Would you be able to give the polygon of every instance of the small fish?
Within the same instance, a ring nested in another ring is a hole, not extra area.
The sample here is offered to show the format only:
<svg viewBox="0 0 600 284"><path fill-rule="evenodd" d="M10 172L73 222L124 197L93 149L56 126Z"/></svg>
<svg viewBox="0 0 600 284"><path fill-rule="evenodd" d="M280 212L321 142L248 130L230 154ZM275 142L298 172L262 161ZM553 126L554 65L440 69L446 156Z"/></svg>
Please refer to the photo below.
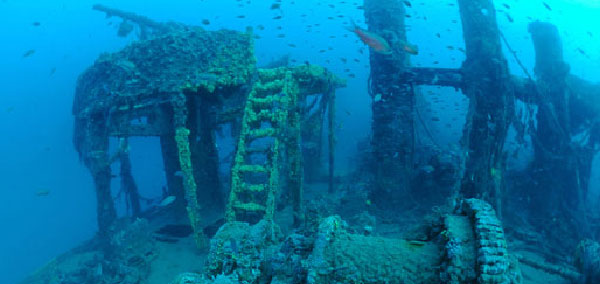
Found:
<svg viewBox="0 0 600 284"><path fill-rule="evenodd" d="M56 67L52 67L50 71L50 72L49 76L53 76L54 75L56 71Z"/></svg>
<svg viewBox="0 0 600 284"><path fill-rule="evenodd" d="M552 11L551 7L545 2L542 2L546 9L550 11Z"/></svg>
<svg viewBox="0 0 600 284"><path fill-rule="evenodd" d="M415 45L409 44L405 42L401 41L403 51L405 52L413 55L417 55L418 53L418 47Z"/></svg>
<svg viewBox="0 0 600 284"><path fill-rule="evenodd" d="M46 189L40 189L36 191L35 195L38 197L44 197L49 195L50 194L50 190Z"/></svg>
<svg viewBox="0 0 600 284"><path fill-rule="evenodd" d="M510 6L508 4L504 3L502 4L506 9L510 9Z"/></svg>
<svg viewBox="0 0 600 284"><path fill-rule="evenodd" d="M237 18L242 19L246 17L245 15L238 15Z"/></svg>
<svg viewBox="0 0 600 284"><path fill-rule="evenodd" d="M403 1L405 5L405 6L410 7L412 7L412 4L408 1Z"/></svg>
<svg viewBox="0 0 600 284"><path fill-rule="evenodd" d="M506 12L506 16L509 22L512 23L514 22L514 19L507 13Z"/></svg>
<svg viewBox="0 0 600 284"><path fill-rule="evenodd" d="M270 9L274 10L276 9L280 9L281 4L279 3L273 3L270 8Z"/></svg>
<svg viewBox="0 0 600 284"><path fill-rule="evenodd" d="M37 22L33 22L32 25L37 27L41 25L41 23L36 21Z"/></svg>
<svg viewBox="0 0 600 284"><path fill-rule="evenodd" d="M276 16L271 19L278 20L282 18L282 16L281 16Z"/></svg>
<svg viewBox="0 0 600 284"><path fill-rule="evenodd" d="M424 165L420 167L420 170L429 174L430 173L431 173L436 170L435 169L432 165Z"/></svg>
<svg viewBox="0 0 600 284"><path fill-rule="evenodd" d="M165 207L171 204L175 201L176 197L174 196L168 196L160 202L159 207Z"/></svg>
<svg viewBox="0 0 600 284"><path fill-rule="evenodd" d="M360 39L364 43L370 47L376 52L382 54L391 54L392 52L391 47L385 39L380 36L376 34L363 29L359 27L352 20L352 26L347 29L356 34Z"/></svg>
<svg viewBox="0 0 600 284"><path fill-rule="evenodd" d="M206 25L210 25L210 21L207 19L203 19L202 22L202 24Z"/></svg>
<svg viewBox="0 0 600 284"><path fill-rule="evenodd" d="M23 58L26 58L34 54L35 52L35 50L33 49L31 49L27 51L23 54Z"/></svg>
<svg viewBox="0 0 600 284"><path fill-rule="evenodd" d="M7 112L5 113L12 113L14 111L15 107L14 106L10 106L8 107L7 107L5 111Z"/></svg>

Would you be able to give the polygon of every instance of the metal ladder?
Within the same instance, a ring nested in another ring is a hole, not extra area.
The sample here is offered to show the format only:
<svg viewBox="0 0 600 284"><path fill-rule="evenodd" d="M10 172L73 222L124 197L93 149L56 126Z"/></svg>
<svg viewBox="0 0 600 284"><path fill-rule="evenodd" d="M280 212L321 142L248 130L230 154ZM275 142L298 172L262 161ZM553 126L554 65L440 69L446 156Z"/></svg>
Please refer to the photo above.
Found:
<svg viewBox="0 0 600 284"><path fill-rule="evenodd" d="M276 196L280 188L282 155L286 150L286 146L290 141L294 142L296 132L287 130L299 129L299 123L298 114L294 109L297 103L299 90L298 83L293 79L292 72L286 68L258 69L258 79L253 85L246 102L238 144L231 172L231 188L229 200L226 211L226 222L243 221L262 219L273 222Z"/></svg>

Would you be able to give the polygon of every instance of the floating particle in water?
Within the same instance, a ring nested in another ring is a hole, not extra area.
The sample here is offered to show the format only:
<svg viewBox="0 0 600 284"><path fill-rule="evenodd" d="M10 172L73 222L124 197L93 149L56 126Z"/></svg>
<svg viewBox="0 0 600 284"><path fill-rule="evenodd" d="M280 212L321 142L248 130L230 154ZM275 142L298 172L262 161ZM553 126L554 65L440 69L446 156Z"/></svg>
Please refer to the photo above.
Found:
<svg viewBox="0 0 600 284"><path fill-rule="evenodd" d="M262 30L266 29L265 28L263 25L259 25L258 24L257 29Z"/></svg>

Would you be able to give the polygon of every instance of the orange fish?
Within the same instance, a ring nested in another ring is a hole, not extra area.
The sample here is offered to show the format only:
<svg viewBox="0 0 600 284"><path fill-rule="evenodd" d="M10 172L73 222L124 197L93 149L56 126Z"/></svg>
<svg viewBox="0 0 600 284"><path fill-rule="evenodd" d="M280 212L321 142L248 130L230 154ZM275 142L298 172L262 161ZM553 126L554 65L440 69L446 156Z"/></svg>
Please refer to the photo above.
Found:
<svg viewBox="0 0 600 284"><path fill-rule="evenodd" d="M348 29L356 34L361 40L364 43L370 47L375 51L382 54L391 54L392 52L391 47L385 39L380 36L376 34L363 29L359 27L352 20L352 26L348 28Z"/></svg>
<svg viewBox="0 0 600 284"><path fill-rule="evenodd" d="M359 27L352 21L352 27L348 28L348 29L356 34L361 40L375 51L382 54L391 54L392 50L389 44L385 39L380 36L376 34L363 29ZM407 43L403 41L401 43L402 50L407 53L415 55L418 54L418 47Z"/></svg>

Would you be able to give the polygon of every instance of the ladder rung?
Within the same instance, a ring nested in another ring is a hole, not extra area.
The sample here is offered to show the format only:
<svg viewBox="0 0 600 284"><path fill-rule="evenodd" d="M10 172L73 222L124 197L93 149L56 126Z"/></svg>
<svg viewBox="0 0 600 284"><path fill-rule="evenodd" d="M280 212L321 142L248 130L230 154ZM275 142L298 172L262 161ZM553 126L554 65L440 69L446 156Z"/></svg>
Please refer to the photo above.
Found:
<svg viewBox="0 0 600 284"><path fill-rule="evenodd" d="M245 153L266 153L271 151L272 150L271 147L250 147L245 149Z"/></svg>
<svg viewBox="0 0 600 284"><path fill-rule="evenodd" d="M248 211L266 211L266 207L262 205L254 203L236 203L235 205L234 203L234 208L243 210Z"/></svg>
<svg viewBox="0 0 600 284"><path fill-rule="evenodd" d="M249 130L248 135L254 138L257 138L271 136L275 136L277 131L273 128L263 128L259 129Z"/></svg>
<svg viewBox="0 0 600 284"><path fill-rule="evenodd" d="M265 166L259 165L249 165L245 164L247 165L239 165L237 166L237 170L241 172L267 172L267 170Z"/></svg>
<svg viewBox="0 0 600 284"><path fill-rule="evenodd" d="M247 190L253 192L261 192L265 190L265 184L246 184L241 186Z"/></svg>
<svg viewBox="0 0 600 284"><path fill-rule="evenodd" d="M277 119L276 118L273 113L269 111L264 110L258 113L254 113L254 115L250 117L248 117L247 121L248 123L252 123L262 121L266 121L273 122Z"/></svg>

